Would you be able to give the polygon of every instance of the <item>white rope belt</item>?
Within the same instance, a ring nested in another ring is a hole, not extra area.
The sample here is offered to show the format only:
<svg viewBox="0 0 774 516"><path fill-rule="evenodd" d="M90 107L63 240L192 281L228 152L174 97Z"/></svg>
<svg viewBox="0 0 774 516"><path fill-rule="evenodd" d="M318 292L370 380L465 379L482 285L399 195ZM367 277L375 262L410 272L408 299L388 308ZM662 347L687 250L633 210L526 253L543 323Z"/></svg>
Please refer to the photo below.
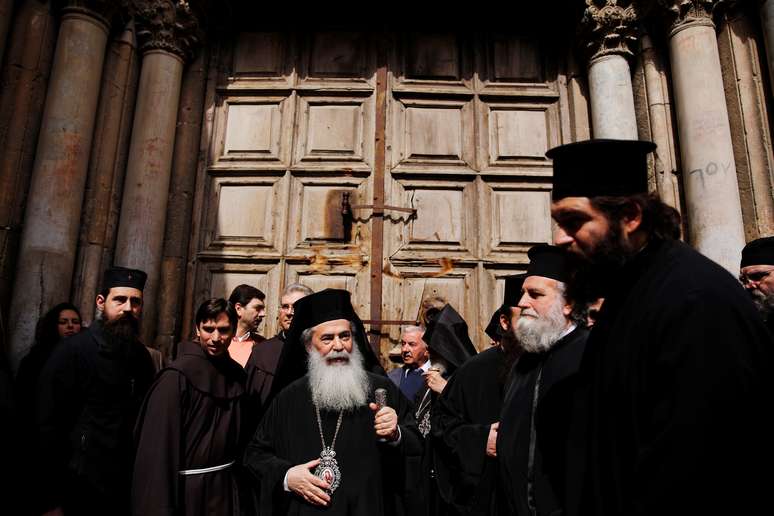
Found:
<svg viewBox="0 0 774 516"><path fill-rule="evenodd" d="M204 468L192 469L183 470L179 471L179 474L184 476L202 474L210 473L219 471L227 469L231 467L236 461L232 461L225 464Z"/></svg>

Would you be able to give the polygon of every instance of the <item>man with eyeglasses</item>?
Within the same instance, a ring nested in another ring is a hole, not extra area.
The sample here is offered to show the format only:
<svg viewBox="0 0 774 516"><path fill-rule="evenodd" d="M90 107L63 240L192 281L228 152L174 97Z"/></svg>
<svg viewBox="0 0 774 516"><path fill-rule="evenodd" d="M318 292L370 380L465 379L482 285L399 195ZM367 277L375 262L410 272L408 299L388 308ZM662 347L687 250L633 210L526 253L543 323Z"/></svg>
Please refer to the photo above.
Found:
<svg viewBox="0 0 774 516"><path fill-rule="evenodd" d="M756 307L766 323L770 331L774 334L774 237L763 237L748 243L743 250L739 278L742 284L752 299Z"/></svg>

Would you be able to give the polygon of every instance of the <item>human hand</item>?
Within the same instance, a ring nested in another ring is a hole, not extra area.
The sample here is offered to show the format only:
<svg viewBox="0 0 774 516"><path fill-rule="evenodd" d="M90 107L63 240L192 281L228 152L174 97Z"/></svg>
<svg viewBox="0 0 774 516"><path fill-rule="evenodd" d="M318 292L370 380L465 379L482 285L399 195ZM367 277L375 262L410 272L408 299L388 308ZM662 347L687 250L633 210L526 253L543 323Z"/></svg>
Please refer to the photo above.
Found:
<svg viewBox="0 0 774 516"><path fill-rule="evenodd" d="M496 422L491 425L487 441L486 448L486 455L490 457L497 457L496 447L496 443L499 427L499 422Z"/></svg>
<svg viewBox="0 0 774 516"><path fill-rule="evenodd" d="M291 491L300 496L309 503L320 506L327 506L330 501L330 495L324 491L329 487L328 483L312 474L310 470L315 467L320 463L320 459L316 459L309 462L291 467L287 473L287 481L288 487Z"/></svg>
<svg viewBox="0 0 774 516"><path fill-rule="evenodd" d="M374 403L370 403L369 407L374 413L374 428L377 436L381 438L385 438L389 441L395 441L398 437L398 417L396 411L392 408L388 406L380 407Z"/></svg>
<svg viewBox="0 0 774 516"><path fill-rule="evenodd" d="M430 369L425 373L423 375L427 387L437 394L440 394L446 386L447 382L442 376L440 371L434 369Z"/></svg>

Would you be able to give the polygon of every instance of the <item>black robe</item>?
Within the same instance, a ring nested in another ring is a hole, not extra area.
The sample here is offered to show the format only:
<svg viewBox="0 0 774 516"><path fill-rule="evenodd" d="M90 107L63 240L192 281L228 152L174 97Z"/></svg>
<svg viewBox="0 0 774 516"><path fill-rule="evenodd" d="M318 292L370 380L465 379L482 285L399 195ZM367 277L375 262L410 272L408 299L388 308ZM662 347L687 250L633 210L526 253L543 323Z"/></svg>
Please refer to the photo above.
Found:
<svg viewBox="0 0 774 516"><path fill-rule="evenodd" d="M568 471L582 513L592 515L736 514L768 514L774 507L770 491L774 428L769 414L774 386L774 350L762 321L741 286L727 271L679 241L653 241L612 279L600 316L590 335L582 373L589 381L588 420L575 425L575 443L589 441L588 453L577 453Z"/></svg>
<svg viewBox="0 0 774 516"><path fill-rule="evenodd" d="M63 341L55 350L43 369L38 386L38 415L40 442L39 485L38 501L45 511L63 505L65 514L128 514L134 451L132 432L140 406L155 374L154 365L146 348L138 341L119 351L103 337L101 321L95 321L88 329Z"/></svg>
<svg viewBox="0 0 774 516"><path fill-rule="evenodd" d="M284 333L281 332L273 338L255 342L252 347L251 353L245 366L246 382L243 409L243 418L244 424L242 450L246 447L247 443L254 434L261 418L269 405L272 385L276 372L278 362L285 342ZM243 514L252 515L257 513L259 491L252 477L244 468L240 468L238 480L242 496L241 501L241 509Z"/></svg>
<svg viewBox="0 0 774 516"><path fill-rule="evenodd" d="M514 366L509 386L503 403L497 443L497 450L503 486L510 513L522 515L555 515L563 513L566 499L564 478L568 451L567 433L578 387L578 374L589 331L584 328L576 328L560 340L546 353L535 354L523 353Z"/></svg>
<svg viewBox="0 0 774 516"><path fill-rule="evenodd" d="M387 389L387 404L395 409L398 414L401 440L397 446L379 442L375 434L373 412L366 406L344 415L335 447L336 456L342 477L341 484L333 494L330 506L325 508L313 506L294 494L283 490L283 480L289 468L318 458L322 448L314 407L306 376L292 383L277 396L264 416L255 435L249 444L244 458L245 464L258 480L261 489L259 514L263 516L316 514L369 516L394 515L396 508L396 497L406 484L418 481L416 471L403 471L403 457L408 456L420 457L422 450L422 443L411 414L408 402L390 380L385 377L368 373L371 391L377 388ZM338 413L320 411L326 445L330 445L334 434Z"/></svg>
<svg viewBox="0 0 774 516"><path fill-rule="evenodd" d="M469 359L454 373L433 408L431 426L436 458L435 467L437 482L441 497L457 514L472 515L495 515L508 513L501 510L498 489L498 459L486 456L486 447L491 425L499 420L503 397L502 372L504 353L500 347L492 347Z"/></svg>
<svg viewBox="0 0 774 516"><path fill-rule="evenodd" d="M252 347L251 353L245 366L247 377L245 394L246 400L246 426L248 439L252 436L263 413L268 407L269 397L280 357L285 341L281 333L270 339L254 343Z"/></svg>
<svg viewBox="0 0 774 516"><path fill-rule="evenodd" d="M180 346L177 359L161 372L148 393L138 419L136 431L137 449L132 490L133 515L142 516L174 516L234 515L239 513L239 500L234 474L237 465L219 471L181 476L178 471L211 467L238 461L240 437L242 428L241 411L246 376L242 367L228 356L213 357L206 354L198 343L184 341Z"/></svg>

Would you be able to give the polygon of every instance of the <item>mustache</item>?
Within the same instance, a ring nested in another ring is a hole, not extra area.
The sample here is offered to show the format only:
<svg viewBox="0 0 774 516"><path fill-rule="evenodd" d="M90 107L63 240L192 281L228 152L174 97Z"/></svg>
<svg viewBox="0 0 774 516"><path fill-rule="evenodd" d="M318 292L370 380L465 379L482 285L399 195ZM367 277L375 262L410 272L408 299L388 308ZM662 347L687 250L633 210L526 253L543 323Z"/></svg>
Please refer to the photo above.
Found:
<svg viewBox="0 0 774 516"><path fill-rule="evenodd" d="M344 351L330 351L325 357L326 360L333 360L341 358L351 359L351 353Z"/></svg>
<svg viewBox="0 0 774 516"><path fill-rule="evenodd" d="M536 318L540 318L539 314L532 308L526 308L528 309L523 309L521 313L521 316L530 316Z"/></svg>

